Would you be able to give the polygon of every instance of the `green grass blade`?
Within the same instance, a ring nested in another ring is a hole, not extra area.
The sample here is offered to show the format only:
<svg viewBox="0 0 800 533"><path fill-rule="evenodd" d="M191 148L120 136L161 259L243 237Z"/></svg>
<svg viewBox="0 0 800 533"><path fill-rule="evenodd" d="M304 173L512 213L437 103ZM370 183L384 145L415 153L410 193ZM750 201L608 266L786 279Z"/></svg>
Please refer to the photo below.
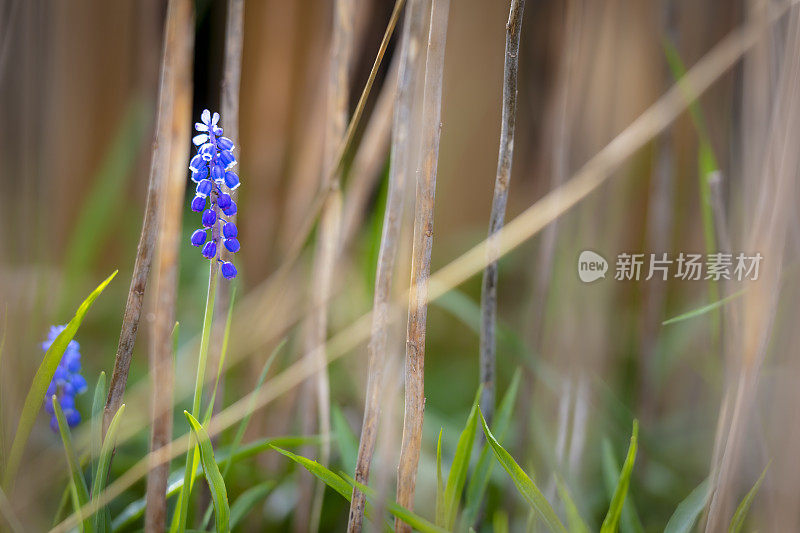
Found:
<svg viewBox="0 0 800 533"><path fill-rule="evenodd" d="M234 304L236 293L235 285L231 291L229 304L222 342L221 349L215 381L212 394L203 419L203 424L207 425L211 418L221 377L223 372L226 356L233 313Z"/></svg>
<svg viewBox="0 0 800 533"><path fill-rule="evenodd" d="M442 452L441 447L443 430L440 427L437 443L436 465L437 467L437 483L435 511L436 521L436 526L444 526L445 518L444 514L445 498L445 487L442 472Z"/></svg>
<svg viewBox="0 0 800 533"><path fill-rule="evenodd" d="M346 471L351 472L355 471L358 450L358 440L353 432L340 408L336 405L332 405L332 419L333 431L341 459L342 466Z"/></svg>
<svg viewBox="0 0 800 533"><path fill-rule="evenodd" d="M238 449L232 454L229 449L220 450L218 464L228 468L232 463L241 461L252 457L264 451L271 449L272 445L290 447L319 444L319 436L286 436L260 439ZM124 530L144 514L146 501L143 497L129 504L113 519L112 531ZM180 493L184 481L183 466L170 473L167 491L167 498L172 497ZM192 474L195 478L203 474L197 470Z"/></svg>
<svg viewBox="0 0 800 533"><path fill-rule="evenodd" d="M609 500L613 497L619 478L620 467L613 450L613 447L608 439L602 439L601 460L602 474ZM623 533L645 533L633 500L627 497L623 507L620 528Z"/></svg>
<svg viewBox="0 0 800 533"><path fill-rule="evenodd" d="M94 392L92 405L91 434L91 470L90 479L96 479L97 461L100 455L102 440L102 420L104 405L106 397L106 376L105 372L101 371Z"/></svg>
<svg viewBox="0 0 800 533"><path fill-rule="evenodd" d="M402 520L411 526L415 530L425 533L444 533L446 530L430 522L424 518L412 512L393 501L387 500L384 504L387 510L394 516ZM375 491L367 486L346 475L342 476L352 487L356 487L371 499L376 497Z"/></svg>
<svg viewBox="0 0 800 533"><path fill-rule="evenodd" d="M269 480L254 486L246 490L236 499L231 507L231 512L230 525L231 529L235 528L241 520L245 518L248 513L261 501L268 495L275 485L274 481Z"/></svg>
<svg viewBox="0 0 800 533"><path fill-rule="evenodd" d="M668 522L664 531L666 533L689 533L693 530L695 522L706 506L710 493L710 480L707 478L696 487L678 506Z"/></svg>
<svg viewBox="0 0 800 533"><path fill-rule="evenodd" d="M637 451L638 431L638 420L634 420L632 434L627 455L620 474L608 511L601 527L601 533L615 533L618 529L623 506L626 498Z"/></svg>
<svg viewBox="0 0 800 533"><path fill-rule="evenodd" d="M667 325L679 322L700 316L706 314L719 308L731 301L743 295L746 290L742 290L721 299L666 320L662 322L662 325Z"/></svg>
<svg viewBox="0 0 800 533"><path fill-rule="evenodd" d="M66 348L75 335L85 315L93 303L119 271L115 271L105 280L86 298L64 330L59 334L45 354L42 362L37 370L27 394L10 451L6 470L4 474L3 486L6 492L12 486L18 470L26 444L49 385Z"/></svg>
<svg viewBox="0 0 800 533"><path fill-rule="evenodd" d="M554 510L541 491L507 451L499 444L488 427L481 413L479 413L486 438L497 460L511 477L519 492L544 521L551 531L562 533L566 533L566 529L558 517Z"/></svg>
<svg viewBox="0 0 800 533"><path fill-rule="evenodd" d="M493 523L493 533L509 533L509 521L508 514L502 511L498 511L493 514L492 525Z"/></svg>
<svg viewBox="0 0 800 533"><path fill-rule="evenodd" d="M564 505L564 509L570 533L589 533L590 529L584 521L580 514L578 509L566 485L561 477L557 475L555 479L560 497Z"/></svg>
<svg viewBox="0 0 800 533"><path fill-rule="evenodd" d="M70 489L72 496L74 509L76 513L82 521L82 530L85 533L93 531L92 523L89 517L83 518L81 509L89 502L89 495L85 480L77 459L66 420L55 395L53 395L51 399L55 412L58 423L58 427L64 448L70 476Z"/></svg>
<svg viewBox="0 0 800 533"><path fill-rule="evenodd" d="M771 462L769 462L754 485L746 495L737 508L732 518L729 528L729 533L737 533L741 531L743 525L752 503L765 477Z"/></svg>
<svg viewBox="0 0 800 533"><path fill-rule="evenodd" d="M122 404L112 419L100 452L97 470L96 474L93 480L91 497L92 501L97 500L105 486L109 471L112 456L116 440L116 434L118 430L121 419L125 409L125 404ZM96 531L101 532L105 531L110 527L109 517L106 513L106 508L98 509L94 521Z"/></svg>
<svg viewBox="0 0 800 533"><path fill-rule="evenodd" d="M225 484L217 463L215 459L211 442L207 432L203 427L187 410L184 414L191 425L199 444L200 455L206 479L210 489L215 511L216 532L227 533L230 529L230 511Z"/></svg>
<svg viewBox="0 0 800 533"><path fill-rule="evenodd" d="M276 446L271 446L278 452L284 455L302 466L328 486L347 499L350 500L352 493L352 487L340 476L315 461L293 453Z"/></svg>
<svg viewBox="0 0 800 533"><path fill-rule="evenodd" d="M483 387L479 386L465 426L459 437L453 462L448 475L445 491L444 518L444 527L450 531L454 528L461 498L465 484L477 428L478 410L478 403Z"/></svg>
<svg viewBox="0 0 800 533"><path fill-rule="evenodd" d="M467 485L465 507L462 516L464 526L474 525L495 464L490 447L487 443L482 449L474 471ZM499 440L505 439L515 404L521 378L521 370L517 368L499 406L494 418L492 430Z"/></svg>

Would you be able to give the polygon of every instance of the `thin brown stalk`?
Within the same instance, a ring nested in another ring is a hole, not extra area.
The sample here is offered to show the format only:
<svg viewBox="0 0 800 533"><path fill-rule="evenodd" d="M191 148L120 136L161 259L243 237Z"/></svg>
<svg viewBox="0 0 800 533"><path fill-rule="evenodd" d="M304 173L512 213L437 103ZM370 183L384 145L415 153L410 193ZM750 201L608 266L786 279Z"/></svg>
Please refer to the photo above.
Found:
<svg viewBox="0 0 800 533"><path fill-rule="evenodd" d="M318 362L326 361L325 346L328 323L328 308L336 267L340 238L342 203L340 185L341 178L340 149L344 141L348 122L349 74L351 68L354 38L355 0L337 0L334 4L332 41L327 88L326 130L323 153L322 191L331 191L326 197L322 207L312 273L311 307L306 323L306 356ZM317 429L322 438L319 460L321 464L327 465L330 454L330 388L327 368L322 364L320 370L304 386L304 399L316 396ZM316 482L308 475L304 475L299 486L300 502L295 518L295 531L317 531L324 493L324 485ZM310 433L313 427L313 409L305 408L303 412L303 433ZM307 504L312 501L307 496L314 485L316 489L310 513Z"/></svg>
<svg viewBox="0 0 800 533"><path fill-rule="evenodd" d="M368 374L364 416L354 477L359 483L367 484L378 431L382 392L384 388L383 372L387 365L387 341L389 333L392 282L399 244L407 178L412 162L413 153L410 129L412 114L414 91L421 74L417 57L425 32L425 14L422 0L410 0L405 17L396 90L397 99L394 111L392 130L392 160L389 173L389 184L376 274L370 342L368 346ZM347 531L356 532L362 530L366 496L354 487Z"/></svg>
<svg viewBox="0 0 800 533"><path fill-rule="evenodd" d="M406 349L405 382L405 400L401 449L398 468L397 491L397 504L413 511L416 479L421 443L425 400L424 391L424 357L430 264L433 240L434 204L441 129L441 104L445 49L449 7L449 0L432 0L426 59L420 152L420 163L417 174L416 197ZM410 532L411 526L396 518L395 527L397 532Z"/></svg>
<svg viewBox="0 0 800 533"><path fill-rule="evenodd" d="M397 88L397 78L399 61L395 58L384 82L369 121L365 128L362 142L354 158L344 192L341 246L343 250L349 246L359 229L364 218L370 196L377 187L382 176L390 141Z"/></svg>
<svg viewBox="0 0 800 533"><path fill-rule="evenodd" d="M120 336L104 412L103 430L104 434L112 418L121 405L126 386L134 346L142 310L143 299L146 289L159 228L159 216L163 199L163 184L169 170L170 156L170 139L172 124L173 93L172 84L173 55L170 51L170 27L174 27L176 14L175 0L170 0L164 32L164 41L160 71L159 98L153 145L145 211L131 282L122 324Z"/></svg>
<svg viewBox="0 0 800 533"><path fill-rule="evenodd" d="M511 0L509 15L506 25L506 34L500 143L496 175L488 233L490 246L487 251L488 263L483 273L481 299L480 362L480 379L483 386L481 397L481 409L488 423L491 423L494 410L496 355L497 290L498 276L498 256L496 247L492 246L494 235L502 229L504 223L512 168L517 101L517 86L519 58L519 48L525 0Z"/></svg>
<svg viewBox="0 0 800 533"><path fill-rule="evenodd" d="M155 315L150 356L150 372L152 380L151 431L150 450L154 451L168 446L172 438L172 409L174 378L172 326L175 322L178 273L178 260L181 230L182 208L186 183L186 169L188 165L188 147L191 134L192 82L192 60L194 41L194 27L193 6L189 0L177 0L170 5L168 46L168 53L173 56L171 73L173 96L169 173L164 184L161 223L156 266L156 284ZM169 463L153 465L147 479L145 529L149 532L163 531L166 523L166 495Z"/></svg>

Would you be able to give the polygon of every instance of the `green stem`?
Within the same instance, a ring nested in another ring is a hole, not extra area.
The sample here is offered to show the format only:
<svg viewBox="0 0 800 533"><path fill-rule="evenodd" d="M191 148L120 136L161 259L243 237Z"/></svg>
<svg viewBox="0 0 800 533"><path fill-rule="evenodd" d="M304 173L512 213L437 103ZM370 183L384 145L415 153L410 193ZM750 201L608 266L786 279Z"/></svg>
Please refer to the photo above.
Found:
<svg viewBox="0 0 800 533"><path fill-rule="evenodd" d="M217 284L219 276L219 263L215 260L211 260L208 289L198 361L194 395L191 413L196 419L199 415L202 401L202 394L205 378L205 372L209 346ZM189 498L192 486L196 447L196 441L192 436L187 453L183 485L176 510L177 515L170 530L180 533L185 532Z"/></svg>

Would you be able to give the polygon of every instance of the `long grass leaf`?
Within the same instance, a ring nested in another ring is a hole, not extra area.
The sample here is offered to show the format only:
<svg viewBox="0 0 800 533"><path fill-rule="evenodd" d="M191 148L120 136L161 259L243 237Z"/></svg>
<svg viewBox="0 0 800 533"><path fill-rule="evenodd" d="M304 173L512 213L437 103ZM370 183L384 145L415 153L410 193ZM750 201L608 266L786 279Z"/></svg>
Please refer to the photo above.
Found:
<svg viewBox="0 0 800 533"><path fill-rule="evenodd" d="M100 455L102 440L102 423L103 411L106 395L106 376L105 372L101 371L94 391L91 415L91 472L90 479L95 479L95 475L97 468L97 461Z"/></svg>
<svg viewBox="0 0 800 533"><path fill-rule="evenodd" d="M708 304L673 317L662 322L662 325L667 325L679 322L700 316L701 316L723 306L729 302L743 295L746 290L741 290L726 297Z"/></svg>
<svg viewBox="0 0 800 533"><path fill-rule="evenodd" d="M590 529L584 521L580 514L578 509L570 493L568 488L560 476L556 476L556 482L560 498L564 505L564 509L567 520L568 528L571 533L589 533Z"/></svg>
<svg viewBox="0 0 800 533"><path fill-rule="evenodd" d="M78 462L72 442L67 422L55 395L51 398L58 424L59 432L62 440L70 475L70 489L75 511L82 520L82 531L86 533L94 531L91 520L87 517L83 519L81 510L89 501L89 495L83 473Z"/></svg>
<svg viewBox="0 0 800 533"><path fill-rule="evenodd" d="M270 450L272 445L287 447L291 447L316 444L320 439L316 436L285 436L260 439L238 449L234 453L230 453L230 448L221 450L218 456L218 464L227 468L232 464L252 457L266 450ZM113 531L125 530L144 513L146 502L143 497L131 503L114 518L112 526ZM173 497L181 491L184 480L184 471L182 467L171 472L167 489L167 497ZM192 474L195 478L203 474L197 470Z"/></svg>
<svg viewBox="0 0 800 533"><path fill-rule="evenodd" d="M97 500L105 486L116 440L116 434L118 430L121 419L125 409L125 404L122 404L110 423L107 433L100 452L96 474L93 480L91 497L92 501ZM94 519L95 529L99 532L106 531L110 526L109 516L107 514L107 508L98 509Z"/></svg>
<svg viewBox="0 0 800 533"><path fill-rule="evenodd" d="M111 275L98 286L84 301L66 327L55 339L45 354L42 362L37 370L24 402L17 428L12 444L4 477L3 486L7 493L13 483L17 473L27 441L41 406L41 402L69 343L75 335L85 315L96 299L116 275L118 271L114 271Z"/></svg>
<svg viewBox="0 0 800 533"><path fill-rule="evenodd" d="M445 517L444 516L445 494L445 487L442 472L442 452L441 448L442 440L442 428L440 428L437 443L436 463L437 473L436 506L435 505L436 526L444 526Z"/></svg>
<svg viewBox="0 0 800 533"><path fill-rule="evenodd" d="M486 438L497 460L511 477L519 492L544 521L547 526L551 531L562 533L567 531L552 507L543 494L533 481L522 469L509 453L499 444L488 427L481 413L480 416Z"/></svg>
<svg viewBox="0 0 800 533"><path fill-rule="evenodd" d="M760 476L753 486L740 503L733 516L729 528L729 533L736 533L740 532L744 524L745 519L748 513L752 503L765 477L770 464L767 464Z"/></svg>
<svg viewBox="0 0 800 533"><path fill-rule="evenodd" d="M202 465L210 490L215 512L216 531L220 533L227 533L230 529L230 511L225 484L215 458L210 438L204 427L187 411L183 412L189 422L198 441Z"/></svg>
<svg viewBox="0 0 800 533"><path fill-rule="evenodd" d="M679 504L667 523L664 533L690 533L692 530L697 519L702 512L706 505L710 494L710 481L708 478L702 482Z"/></svg>
<svg viewBox="0 0 800 533"><path fill-rule="evenodd" d="M387 500L384 504L385 508L394 516L405 522L416 530L425 533L443 533L447 531L422 517L412 512L393 501ZM343 475L342 477L351 485L358 488L362 492L372 499L377 498L375 491L363 484L359 483L349 476Z"/></svg>
<svg viewBox="0 0 800 533"><path fill-rule="evenodd" d="M611 500L608 511L601 527L601 533L615 533L618 529L623 506L626 498L635 461L637 451L638 431L638 420L634 420L632 434L627 455L618 479L617 485Z"/></svg>
<svg viewBox="0 0 800 533"><path fill-rule="evenodd" d="M477 518L483 498L495 464L490 446L486 444L482 449L472 475L467 485L465 509L462 515L463 525L468 526L473 525ZM492 426L492 430L499 440L504 440L509 426L521 379L521 370L517 368L495 415Z"/></svg>
<svg viewBox="0 0 800 533"><path fill-rule="evenodd" d="M230 524L231 529L235 528L241 520L245 518L248 513L262 500L268 495L275 485L275 481L269 480L252 487L246 490L236 499L231 507Z"/></svg>
<svg viewBox="0 0 800 533"><path fill-rule="evenodd" d="M612 498L619 480L620 467L613 450L613 447L608 439L603 439L601 447L601 464L602 474L606 490L609 500ZM628 497L623 506L620 526L620 530L624 533L644 533L642 523L633 500Z"/></svg>
<svg viewBox="0 0 800 533"><path fill-rule="evenodd" d="M444 516L444 527L450 530L454 529L460 501L465 484L477 428L478 410L478 405L483 389L483 384L478 389L465 426L459 437L453 462L448 475L445 491Z"/></svg>

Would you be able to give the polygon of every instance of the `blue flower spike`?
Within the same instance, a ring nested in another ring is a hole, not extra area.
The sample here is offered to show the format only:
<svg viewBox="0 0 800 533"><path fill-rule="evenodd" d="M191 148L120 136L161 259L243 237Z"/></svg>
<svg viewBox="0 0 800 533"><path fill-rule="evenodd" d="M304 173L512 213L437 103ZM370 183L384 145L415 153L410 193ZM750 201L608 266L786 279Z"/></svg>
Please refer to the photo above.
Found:
<svg viewBox="0 0 800 533"><path fill-rule="evenodd" d="M52 380L47 389L44 400L44 410L51 415L50 426L54 432L58 432L58 423L54 413L51 397L55 396L61 408L70 427L75 427L80 423L81 419L80 413L76 410L75 396L86 392L88 387L85 378L80 374L81 368L80 344L73 339L68 345L55 372ZM42 343L41 347L44 351L48 350L56 338L67 326L51 326L47 340Z"/></svg>
<svg viewBox="0 0 800 533"><path fill-rule="evenodd" d="M190 241L193 246L201 248L202 257L219 262L222 276L227 279L236 278L237 270L233 263L224 260L219 256L225 251L235 253L239 251L238 229L234 223L226 218L236 215L237 207L229 193L240 186L239 176L231 170L237 162L233 153L234 143L231 139L223 136L223 129L219 126L220 114L205 109L201 114L200 121L195 123L196 134L192 140L197 149L197 154L192 158L189 166L192 181L196 183L196 194L191 201L191 211L201 212L201 228L191 234Z"/></svg>

